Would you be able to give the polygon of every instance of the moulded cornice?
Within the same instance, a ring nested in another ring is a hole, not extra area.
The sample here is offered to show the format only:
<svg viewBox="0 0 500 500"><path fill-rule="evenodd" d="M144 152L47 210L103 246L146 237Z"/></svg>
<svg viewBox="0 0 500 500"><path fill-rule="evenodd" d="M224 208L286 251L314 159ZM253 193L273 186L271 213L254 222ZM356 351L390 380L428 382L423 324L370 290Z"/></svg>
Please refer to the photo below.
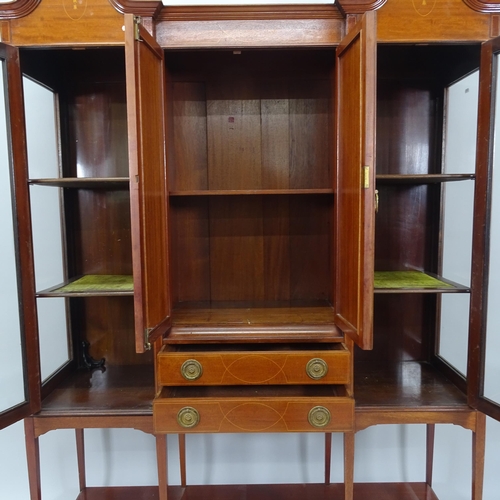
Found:
<svg viewBox="0 0 500 500"><path fill-rule="evenodd" d="M0 5L0 19L14 19L23 17L28 15L35 10L41 1L42 0L18 0L12 3L4 4Z"/></svg>
<svg viewBox="0 0 500 500"><path fill-rule="evenodd" d="M140 16L147 17L155 17L159 13L163 6L161 1L147 0L143 1L137 0L108 0L111 5L119 12L123 14L130 13Z"/></svg>
<svg viewBox="0 0 500 500"><path fill-rule="evenodd" d="M367 11L379 9L381 7L388 1L386 0L338 0L344 11L349 14L361 14Z"/></svg>
<svg viewBox="0 0 500 500"><path fill-rule="evenodd" d="M489 0L462 0L467 6L476 11L486 13L500 12L500 0L495 1Z"/></svg>
<svg viewBox="0 0 500 500"><path fill-rule="evenodd" d="M146 0L109 0L110 4L120 13L130 13L165 21L192 21L215 20L243 20L252 19L256 20L273 19L337 19L342 17L346 14L360 14L368 10L375 10L385 4L387 0L338 0L333 4L301 4L279 5L237 5L163 6L161 2Z"/></svg>

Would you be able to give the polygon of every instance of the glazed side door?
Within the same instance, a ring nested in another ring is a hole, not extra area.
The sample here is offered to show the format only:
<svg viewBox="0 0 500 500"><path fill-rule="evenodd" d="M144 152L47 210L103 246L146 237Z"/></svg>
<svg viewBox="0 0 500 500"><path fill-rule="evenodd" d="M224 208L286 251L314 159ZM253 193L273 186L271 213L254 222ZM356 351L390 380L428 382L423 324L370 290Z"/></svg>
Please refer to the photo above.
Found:
<svg viewBox="0 0 500 500"><path fill-rule="evenodd" d="M0 355L0 429L5 427L39 410L41 406L40 368L36 314L33 256L31 233L31 221L29 199L26 138L22 83L18 49L0 43L0 58L2 77L0 84L2 95L0 105L0 257L0 340L2 344Z"/></svg>
<svg viewBox="0 0 500 500"><path fill-rule="evenodd" d="M479 86L478 131L476 165L476 185L474 213L472 270L468 370L468 397L470 405L500 421L500 342L500 151L500 37L484 43L481 52Z"/></svg>
<svg viewBox="0 0 500 500"><path fill-rule="evenodd" d="M337 159L335 182L335 250L334 303L337 325L363 349L371 349L373 345L373 326L374 247L375 203L375 132L376 110L376 12L366 12L359 23L353 27L337 48L336 75L336 129Z"/></svg>
<svg viewBox="0 0 500 500"><path fill-rule="evenodd" d="M144 27L137 23L133 15L125 15L127 106L129 153L132 247L134 286L134 306L136 341L136 352L142 352L149 348L155 339L165 334L170 326L170 286L168 262L168 233L167 226L168 194L166 182L166 162L165 141L166 133L165 110L165 68L163 51Z"/></svg>

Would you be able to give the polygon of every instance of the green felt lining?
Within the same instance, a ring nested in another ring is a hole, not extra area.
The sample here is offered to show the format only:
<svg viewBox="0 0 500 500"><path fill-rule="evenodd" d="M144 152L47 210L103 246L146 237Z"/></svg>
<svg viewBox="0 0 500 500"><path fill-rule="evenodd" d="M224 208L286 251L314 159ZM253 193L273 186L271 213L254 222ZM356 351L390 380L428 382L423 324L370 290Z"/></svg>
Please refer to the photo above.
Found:
<svg viewBox="0 0 500 500"><path fill-rule="evenodd" d="M60 293L70 293L101 292L113 291L122 292L133 292L133 277L130 275L86 275L53 291Z"/></svg>
<svg viewBox="0 0 500 500"><path fill-rule="evenodd" d="M453 286L447 283L419 271L380 271L375 273L375 280L374 285L376 289L392 289L413 288L417 289L432 288L453 288Z"/></svg>

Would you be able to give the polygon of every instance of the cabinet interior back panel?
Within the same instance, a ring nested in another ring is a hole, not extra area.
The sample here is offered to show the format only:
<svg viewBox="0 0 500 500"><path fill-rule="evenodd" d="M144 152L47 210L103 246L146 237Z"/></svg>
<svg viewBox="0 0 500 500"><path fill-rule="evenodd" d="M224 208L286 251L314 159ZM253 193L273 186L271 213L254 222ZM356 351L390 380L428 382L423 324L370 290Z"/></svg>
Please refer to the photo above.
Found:
<svg viewBox="0 0 500 500"><path fill-rule="evenodd" d="M331 236L333 232L331 219L332 195L273 195L269 196L232 196L171 198L172 246L172 262L174 289L174 302L246 302L331 301Z"/></svg>
<svg viewBox="0 0 500 500"><path fill-rule="evenodd" d="M333 84L329 76L330 66L325 69L325 55L318 68L306 70L291 65L289 60L284 67L283 59L287 59L286 53L263 54L251 66L240 66L237 56L225 63L219 60L221 54L206 56L214 59L214 68L207 69L200 60L198 70L182 68L178 73L172 69L170 89L169 121L171 125L169 152L169 178L171 191L206 190L300 189L332 187L332 150L333 146L332 101ZM291 76L292 66L296 72Z"/></svg>

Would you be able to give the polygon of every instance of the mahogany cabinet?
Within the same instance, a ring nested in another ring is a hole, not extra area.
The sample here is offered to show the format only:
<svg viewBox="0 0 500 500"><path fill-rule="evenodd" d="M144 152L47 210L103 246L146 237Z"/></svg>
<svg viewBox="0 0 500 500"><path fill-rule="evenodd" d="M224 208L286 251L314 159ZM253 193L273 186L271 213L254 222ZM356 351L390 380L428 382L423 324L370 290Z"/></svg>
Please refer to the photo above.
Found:
<svg viewBox="0 0 500 500"><path fill-rule="evenodd" d="M455 0L436 0L424 8L412 2L347 0L324 6L164 7L154 2L87 1L61 7L51 0L39 3L17 1L1 10L2 53L12 205L13 260L18 270L12 286L19 291L19 333L26 370L19 375L26 388L20 404L5 403L1 426L25 417L32 500L40 498L38 436L56 428L76 429L81 498L226 498L316 495L320 498L437 498L431 487L435 423L459 424L474 433L472 499L481 500L486 414L500 418L491 386L494 313L495 281L489 281L490 257L495 252L494 127L498 7ZM198 432L320 432L325 434L325 485L238 487L186 487L185 435ZM136 428L156 435L159 488L86 488L83 428ZM427 468L425 482L409 484L353 484L354 434L371 425L427 423ZM182 486L167 486L165 434L179 434ZM331 432L344 433L345 484L330 484ZM23 108L30 87L41 94L48 110ZM50 33L36 31L49 18L53 24ZM51 133L37 146L40 125Z"/></svg>

